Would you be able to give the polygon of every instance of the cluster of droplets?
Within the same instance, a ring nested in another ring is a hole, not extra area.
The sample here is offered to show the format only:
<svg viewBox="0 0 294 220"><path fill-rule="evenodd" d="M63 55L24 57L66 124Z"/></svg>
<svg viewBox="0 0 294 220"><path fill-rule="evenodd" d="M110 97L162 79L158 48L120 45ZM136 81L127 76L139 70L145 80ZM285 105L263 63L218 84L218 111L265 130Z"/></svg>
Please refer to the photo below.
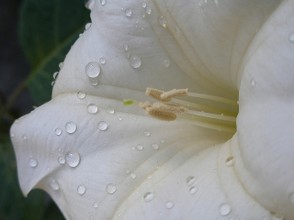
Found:
<svg viewBox="0 0 294 220"><path fill-rule="evenodd" d="M189 193L192 195L196 194L196 193L198 190L197 186L195 186L196 178L193 176L188 176L186 179L186 185L187 183Z"/></svg>

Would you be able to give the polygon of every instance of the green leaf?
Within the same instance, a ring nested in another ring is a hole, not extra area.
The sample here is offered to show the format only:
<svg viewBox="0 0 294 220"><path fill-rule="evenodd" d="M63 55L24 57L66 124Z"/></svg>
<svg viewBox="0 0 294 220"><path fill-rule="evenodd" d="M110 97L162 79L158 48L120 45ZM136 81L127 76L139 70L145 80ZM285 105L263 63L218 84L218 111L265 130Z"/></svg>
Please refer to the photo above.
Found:
<svg viewBox="0 0 294 220"><path fill-rule="evenodd" d="M84 6L85 2L84 0L25 0L22 6L20 21L20 35L23 47L31 67L31 72L28 81L29 88L36 105L42 104L51 98L51 83L53 79L52 74L59 70L58 64L64 60L66 54L78 36L83 30L86 23L90 21L89 12Z"/></svg>

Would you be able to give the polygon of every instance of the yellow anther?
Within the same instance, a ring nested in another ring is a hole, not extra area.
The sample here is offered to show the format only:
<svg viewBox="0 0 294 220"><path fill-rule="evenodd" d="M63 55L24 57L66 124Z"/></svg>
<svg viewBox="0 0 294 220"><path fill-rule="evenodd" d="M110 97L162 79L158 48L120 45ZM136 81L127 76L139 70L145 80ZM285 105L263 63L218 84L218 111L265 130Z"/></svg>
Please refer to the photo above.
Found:
<svg viewBox="0 0 294 220"><path fill-rule="evenodd" d="M168 121L172 121L176 119L177 117L175 113L167 111L162 110L158 108L151 106L149 108L148 106L145 110L149 115L161 120Z"/></svg>
<svg viewBox="0 0 294 220"><path fill-rule="evenodd" d="M165 92L163 92L160 96L161 100L164 101L169 101L173 98L179 96L187 96L188 94L188 89L172 89L172 90Z"/></svg>
<svg viewBox="0 0 294 220"><path fill-rule="evenodd" d="M163 93L165 92L157 89L151 88L147 88L145 93L146 95L156 99L160 101L162 101L160 97L162 93Z"/></svg>

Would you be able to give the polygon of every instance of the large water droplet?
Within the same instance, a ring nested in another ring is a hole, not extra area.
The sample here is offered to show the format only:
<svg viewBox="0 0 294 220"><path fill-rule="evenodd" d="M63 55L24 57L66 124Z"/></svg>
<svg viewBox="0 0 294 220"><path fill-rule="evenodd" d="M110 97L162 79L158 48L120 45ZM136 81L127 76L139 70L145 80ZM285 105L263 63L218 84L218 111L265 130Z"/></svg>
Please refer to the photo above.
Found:
<svg viewBox="0 0 294 220"><path fill-rule="evenodd" d="M154 194L152 192L148 192L144 194L143 198L145 202L149 202L153 200L154 198Z"/></svg>
<svg viewBox="0 0 294 220"><path fill-rule="evenodd" d="M98 129L102 131L106 131L108 128L108 124L104 121L100 121L98 124Z"/></svg>
<svg viewBox="0 0 294 220"><path fill-rule="evenodd" d="M98 77L100 74L101 70L100 65L96 62L89 62L86 66L85 71L87 75L90 79L94 79Z"/></svg>
<svg viewBox="0 0 294 220"><path fill-rule="evenodd" d="M107 2L106 0L100 0L101 5L104 6L108 3Z"/></svg>
<svg viewBox="0 0 294 220"><path fill-rule="evenodd" d="M86 95L84 92L79 91L78 93L77 91L77 97L82 100L83 99L87 96Z"/></svg>
<svg viewBox="0 0 294 220"><path fill-rule="evenodd" d="M197 179L193 176L189 176L186 178L186 182L189 186L193 184L196 180Z"/></svg>
<svg viewBox="0 0 294 220"><path fill-rule="evenodd" d="M29 166L32 168L36 168L38 165L38 161L36 159L32 158L29 160Z"/></svg>
<svg viewBox="0 0 294 220"><path fill-rule="evenodd" d="M160 16L158 19L159 25L164 28L167 28L167 22L163 16Z"/></svg>
<svg viewBox="0 0 294 220"><path fill-rule="evenodd" d="M54 191L58 191L60 188L59 184L58 183L55 179L52 179L50 182L50 186Z"/></svg>
<svg viewBox="0 0 294 220"><path fill-rule="evenodd" d="M86 192L87 188L83 185L79 185L77 188L77 191L79 195L84 195Z"/></svg>
<svg viewBox="0 0 294 220"><path fill-rule="evenodd" d="M294 33L290 33L292 34L289 34L288 39L290 42L290 43L294 43Z"/></svg>
<svg viewBox="0 0 294 220"><path fill-rule="evenodd" d="M223 205L222 203L219 207L219 211L220 215L225 216L229 215L231 211L231 206L229 204L225 203Z"/></svg>
<svg viewBox="0 0 294 220"><path fill-rule="evenodd" d="M106 192L109 194L114 194L117 190L116 186L113 184L111 183L107 185L106 188Z"/></svg>
<svg viewBox="0 0 294 220"><path fill-rule="evenodd" d="M130 64L132 68L137 69L141 67L142 63L142 61L140 57L135 55L132 55L130 58Z"/></svg>
<svg viewBox="0 0 294 220"><path fill-rule="evenodd" d="M174 207L174 203L172 201L168 201L167 203L166 201L165 207L168 209L172 209Z"/></svg>
<svg viewBox="0 0 294 220"><path fill-rule="evenodd" d="M229 156L226 160L225 162L228 167L232 167L234 165L235 161L233 156Z"/></svg>
<svg viewBox="0 0 294 220"><path fill-rule="evenodd" d="M94 104L89 104L87 107L88 113L92 114L96 114L98 111L98 107Z"/></svg>
<svg viewBox="0 0 294 220"><path fill-rule="evenodd" d="M66 164L67 162L68 166L72 167L73 168L77 167L80 163L80 154L77 152L68 152L65 156Z"/></svg>
<svg viewBox="0 0 294 220"><path fill-rule="evenodd" d="M66 124L65 128L67 132L67 133L71 134L75 133L77 129L77 125L73 122L70 122L66 123Z"/></svg>
<svg viewBox="0 0 294 220"><path fill-rule="evenodd" d="M128 18L132 17L133 13L132 9L128 8L125 10L125 13L126 17L130 17Z"/></svg>
<svg viewBox="0 0 294 220"><path fill-rule="evenodd" d="M85 26L85 30L87 30L91 27L91 23L87 23Z"/></svg>
<svg viewBox="0 0 294 220"><path fill-rule="evenodd" d="M55 130L55 134L58 136L60 136L62 134L62 130L60 128L56 128Z"/></svg>

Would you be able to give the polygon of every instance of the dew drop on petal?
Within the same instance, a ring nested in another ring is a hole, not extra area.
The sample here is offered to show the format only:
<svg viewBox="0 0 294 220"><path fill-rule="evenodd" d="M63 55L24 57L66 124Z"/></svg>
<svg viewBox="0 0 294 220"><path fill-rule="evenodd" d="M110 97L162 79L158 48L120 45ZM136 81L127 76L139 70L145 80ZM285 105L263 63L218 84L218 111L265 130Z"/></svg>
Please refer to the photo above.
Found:
<svg viewBox="0 0 294 220"><path fill-rule="evenodd" d="M36 159L32 158L29 160L29 166L32 168L36 168L38 165L38 161Z"/></svg>
<svg viewBox="0 0 294 220"><path fill-rule="evenodd" d="M145 147L139 144L136 146L136 148L138 151L142 151L144 148Z"/></svg>
<svg viewBox="0 0 294 220"><path fill-rule="evenodd" d="M87 23L85 26L85 30L87 30L91 27L91 23Z"/></svg>
<svg viewBox="0 0 294 220"><path fill-rule="evenodd" d="M151 15L152 11L151 7L147 6L146 6L145 10L146 14Z"/></svg>
<svg viewBox="0 0 294 220"><path fill-rule="evenodd" d="M93 105L92 103L88 105L87 108L88 113L92 114L96 114L98 112L98 108L94 103Z"/></svg>
<svg viewBox="0 0 294 220"><path fill-rule="evenodd" d="M158 150L159 149L159 145L155 143L151 145L154 150Z"/></svg>
<svg viewBox="0 0 294 220"><path fill-rule="evenodd" d="M77 191L79 195L84 195L86 192L87 188L83 185L79 185L77 188Z"/></svg>
<svg viewBox="0 0 294 220"><path fill-rule="evenodd" d="M288 39L290 43L294 43L294 33L290 33L292 34L289 34Z"/></svg>
<svg viewBox="0 0 294 220"><path fill-rule="evenodd" d="M59 66L60 69L62 69L64 64L63 62L60 62L58 66Z"/></svg>
<svg viewBox="0 0 294 220"><path fill-rule="evenodd" d="M115 115L115 110L114 109L111 109L107 110L108 113L113 115L114 113Z"/></svg>
<svg viewBox="0 0 294 220"><path fill-rule="evenodd" d="M101 5L104 6L108 3L107 2L106 0L100 0Z"/></svg>
<svg viewBox="0 0 294 220"><path fill-rule="evenodd" d="M153 200L155 196L154 195L152 192L148 192L144 194L143 198L145 202L149 202Z"/></svg>
<svg viewBox="0 0 294 220"><path fill-rule="evenodd" d="M198 190L198 188L194 186L193 186L189 188L189 192L191 195L195 194Z"/></svg>
<svg viewBox="0 0 294 220"><path fill-rule="evenodd" d="M132 179L136 179L137 175L136 174L132 172L130 175L130 176Z"/></svg>
<svg viewBox="0 0 294 220"><path fill-rule="evenodd" d="M98 129L101 131L106 131L108 128L108 124L104 121L100 121L98 124Z"/></svg>
<svg viewBox="0 0 294 220"><path fill-rule="evenodd" d="M151 132L147 131L144 131L144 135L147 137L150 137L151 136Z"/></svg>
<svg viewBox="0 0 294 220"><path fill-rule="evenodd" d="M55 190L53 191L57 191L61 188L60 187L58 183L55 179L53 179L50 181L50 185L51 189Z"/></svg>
<svg viewBox="0 0 294 220"><path fill-rule="evenodd" d="M163 16L160 16L158 19L159 25L164 28L167 28L167 22Z"/></svg>
<svg viewBox="0 0 294 220"><path fill-rule="evenodd" d="M80 154L77 152L68 152L65 156L65 160L68 165L69 166L73 168L77 167L80 163L81 157L80 159Z"/></svg>
<svg viewBox="0 0 294 220"><path fill-rule="evenodd" d="M231 206L229 204L225 203L223 205L222 203L219 207L219 212L221 216L226 216L230 214L231 210Z"/></svg>
<svg viewBox="0 0 294 220"><path fill-rule="evenodd" d="M59 73L60 72L54 72L53 75L53 79L56 79Z"/></svg>
<svg viewBox="0 0 294 220"><path fill-rule="evenodd" d="M103 57L102 56L99 60L99 63L103 65L107 64L106 63L106 59Z"/></svg>
<svg viewBox="0 0 294 220"><path fill-rule="evenodd" d="M162 61L164 62L162 62L165 67L168 68L170 65L170 60L166 59L164 60Z"/></svg>
<svg viewBox="0 0 294 220"><path fill-rule="evenodd" d="M77 97L82 100L83 99L87 96L86 95L84 92L79 91L78 93L77 91Z"/></svg>
<svg viewBox="0 0 294 220"><path fill-rule="evenodd" d="M116 186L113 184L111 183L107 185L106 188L106 192L109 194L114 194L117 190Z"/></svg>
<svg viewBox="0 0 294 220"><path fill-rule="evenodd" d="M172 201L168 201L167 203L166 201L165 207L168 209L172 209L174 207L174 203Z"/></svg>
<svg viewBox="0 0 294 220"><path fill-rule="evenodd" d="M94 202L93 205L94 208L97 209L99 205L98 202Z"/></svg>
<svg viewBox="0 0 294 220"><path fill-rule="evenodd" d="M90 79L92 79L96 78L100 75L101 71L100 65L96 62L90 62L86 65L85 70L85 71L87 75Z"/></svg>
<svg viewBox="0 0 294 220"><path fill-rule="evenodd" d="M147 7L147 3L145 2L142 3L142 8L146 9L145 8Z"/></svg>
<svg viewBox="0 0 294 220"><path fill-rule="evenodd" d="M59 156L57 159L58 163L62 165L65 164L66 160L65 160L64 156Z"/></svg>
<svg viewBox="0 0 294 220"><path fill-rule="evenodd" d="M189 186L193 184L196 180L197 179L193 176L189 176L186 178L186 182Z"/></svg>
<svg viewBox="0 0 294 220"><path fill-rule="evenodd" d="M126 17L130 17L128 18L132 17L133 13L132 9L128 8L125 10L125 13Z"/></svg>
<svg viewBox="0 0 294 220"><path fill-rule="evenodd" d="M55 130L55 134L58 136L60 136L62 134L62 130L60 128L56 128Z"/></svg>
<svg viewBox="0 0 294 220"><path fill-rule="evenodd" d="M235 161L233 156L229 156L226 160L225 162L228 167L232 167L234 165Z"/></svg>
<svg viewBox="0 0 294 220"><path fill-rule="evenodd" d="M132 55L130 58L130 64L132 68L137 69L141 67L142 63L142 61L140 57L135 55Z"/></svg>
<svg viewBox="0 0 294 220"><path fill-rule="evenodd" d="M65 128L67 132L67 133L71 134L75 133L77 129L77 125L73 122L68 122L67 124L66 122Z"/></svg>
<svg viewBox="0 0 294 220"><path fill-rule="evenodd" d="M253 87L255 87L256 83L254 79L250 79L250 85Z"/></svg>
<svg viewBox="0 0 294 220"><path fill-rule="evenodd" d="M95 4L95 0L88 0L85 5L86 8L90 10L93 9L93 8Z"/></svg>
<svg viewBox="0 0 294 220"><path fill-rule="evenodd" d="M126 44L124 44L123 47L125 52L128 52L129 50L129 46Z"/></svg>

